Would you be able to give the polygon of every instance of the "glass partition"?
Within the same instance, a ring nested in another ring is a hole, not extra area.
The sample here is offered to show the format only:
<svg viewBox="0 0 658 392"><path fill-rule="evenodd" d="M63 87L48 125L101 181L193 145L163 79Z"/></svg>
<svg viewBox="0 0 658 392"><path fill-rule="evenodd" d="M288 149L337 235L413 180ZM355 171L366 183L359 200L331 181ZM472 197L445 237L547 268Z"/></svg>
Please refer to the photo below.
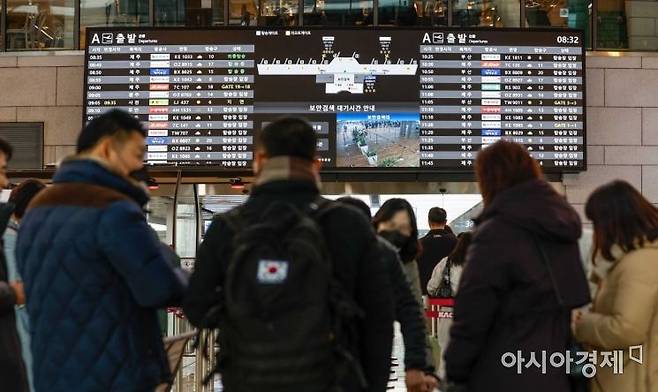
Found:
<svg viewBox="0 0 658 392"><path fill-rule="evenodd" d="M314 25L335 26L348 25L363 26L372 25L374 22L373 5L373 1L347 0L304 0L304 25Z"/></svg>
<svg viewBox="0 0 658 392"><path fill-rule="evenodd" d="M229 0L229 14L228 16L230 25L253 26L257 25L258 17L258 0Z"/></svg>
<svg viewBox="0 0 658 392"><path fill-rule="evenodd" d="M438 26L448 26L448 17L447 0L415 0L415 8L418 16L417 21L417 25Z"/></svg>
<svg viewBox="0 0 658 392"><path fill-rule="evenodd" d="M294 26L299 25L299 3L295 0L259 0L259 5L258 26L276 26L280 27L289 26Z"/></svg>
<svg viewBox="0 0 658 392"><path fill-rule="evenodd" d="M570 28L581 29L585 31L585 41L587 49L592 47L591 36L592 4L590 0L524 0L525 12L525 26L530 28L539 27Z"/></svg>
<svg viewBox="0 0 658 392"><path fill-rule="evenodd" d="M86 27L132 26L144 26L149 24L149 0L80 0L80 23L81 27L80 36L80 47L85 48L85 35Z"/></svg>
<svg viewBox="0 0 658 392"><path fill-rule="evenodd" d="M657 27L658 15L658 3L654 1L638 0L597 0L597 28L596 47L603 49L615 49L648 50L653 51L658 50L658 31Z"/></svg>
<svg viewBox="0 0 658 392"><path fill-rule="evenodd" d="M448 26L447 9L447 0L379 0L378 25L405 26L418 25L437 26Z"/></svg>
<svg viewBox="0 0 658 392"><path fill-rule="evenodd" d="M452 25L462 27L520 27L520 9L518 0L453 0L453 6Z"/></svg>
<svg viewBox="0 0 658 392"><path fill-rule="evenodd" d="M224 0L194 0L190 1L182 0L155 0L155 24L158 26L179 26L196 27L219 26L224 24Z"/></svg>
<svg viewBox="0 0 658 392"><path fill-rule="evenodd" d="M634 46L641 42L648 43L647 39L643 40L641 37L648 37L655 34L655 21L651 18L643 18L641 12L638 12L638 8L642 8L642 4L650 6L644 8L651 8L653 2L614 0L602 0L598 2L597 19L595 22L597 25L596 47L606 49L624 49L629 48L629 35L627 21L635 26L633 33L637 34L631 41ZM626 4L629 4L628 11L627 11ZM649 24L643 23L641 22L649 22Z"/></svg>
<svg viewBox="0 0 658 392"><path fill-rule="evenodd" d="M651 0L531 0L468 0L379 0L376 11L373 0L7 0L0 2L0 20L4 22L0 29L0 51L76 49L85 49L85 27L129 26L165 26L200 27L229 25L282 27L303 25L312 26L370 26L376 24L383 26L446 26L450 23L454 27L543 27L584 29L587 48L606 50L631 50L658 51L658 2ZM448 16L448 1L451 1L452 15ZM79 43L75 42L79 33Z"/></svg>
<svg viewBox="0 0 658 392"><path fill-rule="evenodd" d="M7 0L5 43L7 50L34 50L57 49L74 49L74 32L75 0Z"/></svg>

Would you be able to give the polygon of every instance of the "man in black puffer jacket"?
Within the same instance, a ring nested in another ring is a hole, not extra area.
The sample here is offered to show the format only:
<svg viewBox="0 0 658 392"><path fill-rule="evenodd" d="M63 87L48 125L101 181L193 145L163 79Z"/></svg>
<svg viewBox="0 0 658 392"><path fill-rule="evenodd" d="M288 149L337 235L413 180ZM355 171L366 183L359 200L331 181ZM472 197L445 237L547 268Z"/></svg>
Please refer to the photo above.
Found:
<svg viewBox="0 0 658 392"><path fill-rule="evenodd" d="M364 312L365 316L354 326L358 332L356 338L346 349L356 358L364 372L368 384L367 391L378 392L385 391L389 375L392 339L393 307L391 290L385 265L377 257L376 248L377 240L371 225L359 212L348 206L337 205L323 219L322 227L326 246L333 262L334 276L344 290ZM255 187L246 203L240 207L240 215L248 224L257 220L263 210L277 202L292 204L299 209L306 208L316 201L320 195L319 162L316 158L316 136L309 124L299 119L282 119L269 125L261 131L254 167L257 179ZM184 302L184 310L190 322L197 327L213 328L217 327L207 316L217 303L224 301L227 271L233 251L232 244L235 233L223 220L216 218L210 227L199 250L194 272ZM225 367L221 369L224 386L227 392L261 392L250 389L234 362L227 362ZM356 377L350 375L342 386L346 392L364 391ZM307 385L294 391L316 391L323 385ZM322 373L331 372L331 369L317 368L312 372ZM279 390L286 390L286 380L280 380ZM219 317L225 321L229 317Z"/></svg>

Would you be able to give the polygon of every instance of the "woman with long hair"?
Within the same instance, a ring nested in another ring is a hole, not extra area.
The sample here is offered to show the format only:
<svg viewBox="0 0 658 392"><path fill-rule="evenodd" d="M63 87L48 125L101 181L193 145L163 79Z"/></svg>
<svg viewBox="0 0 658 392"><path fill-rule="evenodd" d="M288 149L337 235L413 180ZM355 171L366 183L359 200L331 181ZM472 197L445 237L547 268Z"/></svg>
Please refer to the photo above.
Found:
<svg viewBox="0 0 658 392"><path fill-rule="evenodd" d="M586 205L586 215L594 225L593 262L598 268L594 271L607 270L604 276L595 273L592 277L599 286L590 312L575 312L574 331L577 339L598 351L622 351L623 373L615 374L614 367L598 367L592 385L592 392L632 391L637 392L658 392L658 338L658 210L627 182L617 180L596 189L589 198ZM640 351L643 351L643 361L637 361ZM632 360L633 348L636 360Z"/></svg>
<svg viewBox="0 0 658 392"><path fill-rule="evenodd" d="M590 299L577 241L581 234L581 224L578 214L544 179L540 166L529 154L525 147L509 141L501 141L478 152L475 169L484 205L483 211L475 220L476 226L455 299L454 316L449 342L445 355L448 390L499 391L568 392L571 388L565 368L525 366L529 358L569 351L571 310L588 303Z"/></svg>
<svg viewBox="0 0 658 392"><path fill-rule="evenodd" d="M400 331L403 339L404 351L405 382L408 391L432 391L436 385L436 379L428 374L434 372L434 365L430 362L432 356L428 355L427 338L427 332L425 326L425 318L420 304L414 296L402 264L399 258L398 251L385 239L378 237L378 256L386 265L389 274L395 307L395 318L400 324ZM343 197L336 200L339 202L350 205L361 211L368 220L372 219L370 208L364 201L351 197Z"/></svg>
<svg viewBox="0 0 658 392"><path fill-rule="evenodd" d="M466 260L467 251L472 239L472 232L462 232L457 237L457 244L451 253L440 261L433 270L431 278L428 284L427 290L431 297L439 297L440 293L441 284L444 280L442 279L445 269L449 264L450 268L450 289L453 296L456 293L460 276Z"/></svg>
<svg viewBox="0 0 658 392"><path fill-rule="evenodd" d="M407 200L399 198L393 198L388 200L382 205L373 218L373 224L377 233L386 239L397 249L411 284L412 290L418 302L422 304L422 297L419 274L416 259L420 254L422 250L418 237L418 231L416 218L412 207Z"/></svg>
<svg viewBox="0 0 658 392"><path fill-rule="evenodd" d="M444 297L453 298L457 291L459 282L466 260L467 251L472 239L472 232L461 232L457 238L457 243L451 254L446 257L439 262L434 269L427 286L428 294L432 297ZM442 359L449 341L449 333L452 323L452 319L448 318L441 318L438 323L437 330L437 338L440 349L440 356ZM445 378L445 361L441 359L439 369L439 378ZM440 312L453 313L453 307L442 307L439 308Z"/></svg>

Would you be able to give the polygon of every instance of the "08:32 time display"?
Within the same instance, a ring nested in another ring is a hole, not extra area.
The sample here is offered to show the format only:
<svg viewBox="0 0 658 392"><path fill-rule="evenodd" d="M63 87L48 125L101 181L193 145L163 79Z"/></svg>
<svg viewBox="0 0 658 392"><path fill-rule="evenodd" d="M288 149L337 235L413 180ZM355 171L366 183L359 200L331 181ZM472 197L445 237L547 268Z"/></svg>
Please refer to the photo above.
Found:
<svg viewBox="0 0 658 392"><path fill-rule="evenodd" d="M558 44L579 44L580 42L580 37L578 36L570 36L560 35L556 37L556 40Z"/></svg>

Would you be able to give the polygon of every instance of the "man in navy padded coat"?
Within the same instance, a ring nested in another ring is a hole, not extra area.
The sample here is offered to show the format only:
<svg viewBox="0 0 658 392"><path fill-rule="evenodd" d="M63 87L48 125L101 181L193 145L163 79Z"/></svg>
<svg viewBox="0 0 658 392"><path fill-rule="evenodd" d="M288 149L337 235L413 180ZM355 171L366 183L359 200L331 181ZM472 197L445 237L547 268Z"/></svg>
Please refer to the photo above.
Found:
<svg viewBox="0 0 658 392"><path fill-rule="evenodd" d="M43 191L32 202L20 228L17 246L18 265L24 280L31 331L35 387L37 391L61 392L80 391L153 391L156 386L171 379L158 322L156 309L179 302L186 284L186 276L171 264L174 255L157 237L147 224L143 209L148 200L147 192L129 177L130 173L143 167L145 132L137 120L125 112L111 111L91 121L81 132L77 146L78 155L63 162L53 179L54 185Z"/></svg>

